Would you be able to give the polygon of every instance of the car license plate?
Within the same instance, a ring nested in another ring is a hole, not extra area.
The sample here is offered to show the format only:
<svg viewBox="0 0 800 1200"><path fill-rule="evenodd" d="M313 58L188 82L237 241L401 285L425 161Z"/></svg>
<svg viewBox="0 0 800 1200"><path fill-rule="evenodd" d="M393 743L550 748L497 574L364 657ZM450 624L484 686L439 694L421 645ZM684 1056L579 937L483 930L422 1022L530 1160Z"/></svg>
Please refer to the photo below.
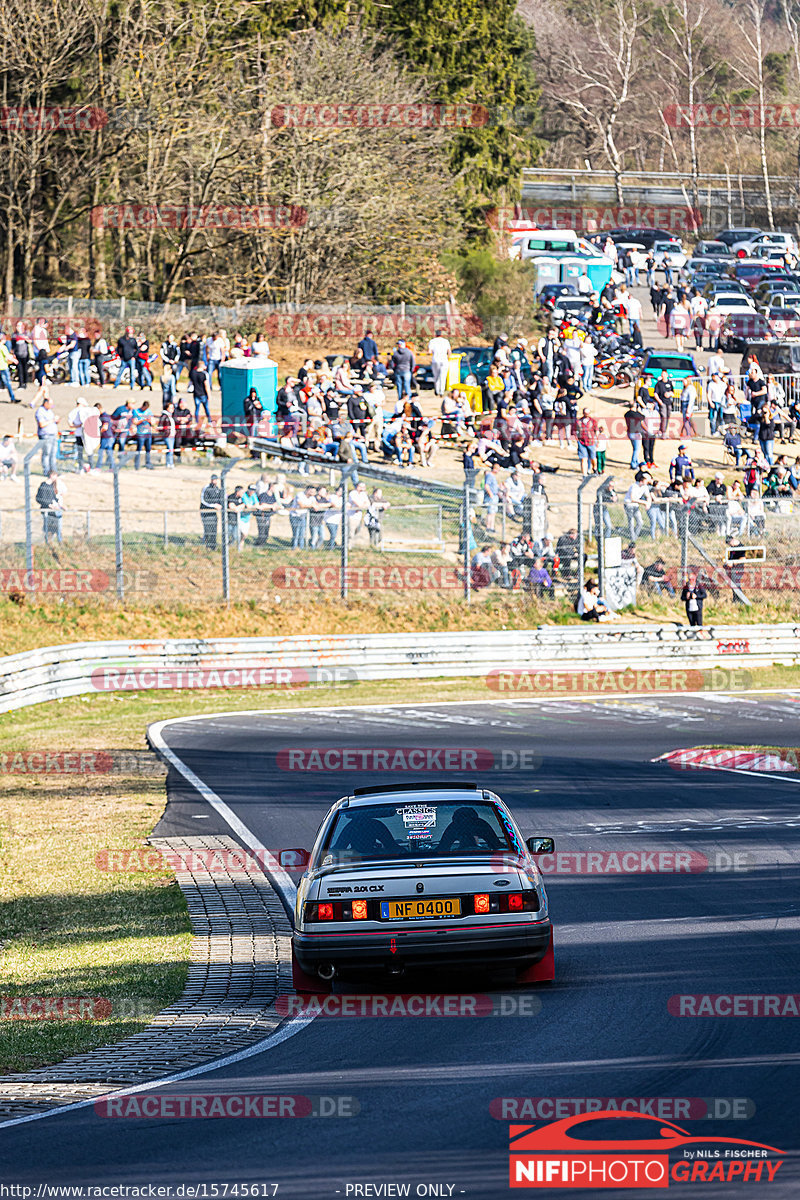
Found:
<svg viewBox="0 0 800 1200"><path fill-rule="evenodd" d="M381 901L381 918L392 920L409 920L456 917L461 915L461 902L459 898L428 898L403 901Z"/></svg>

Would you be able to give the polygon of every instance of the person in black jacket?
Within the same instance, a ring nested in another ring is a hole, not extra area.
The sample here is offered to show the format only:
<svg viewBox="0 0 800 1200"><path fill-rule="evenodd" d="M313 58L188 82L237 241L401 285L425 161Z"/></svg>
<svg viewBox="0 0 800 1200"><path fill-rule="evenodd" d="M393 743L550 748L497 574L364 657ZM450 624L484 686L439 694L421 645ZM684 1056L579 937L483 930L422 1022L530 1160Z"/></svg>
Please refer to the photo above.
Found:
<svg viewBox="0 0 800 1200"><path fill-rule="evenodd" d="M256 388L252 387L244 401L244 414L246 423L251 437L255 437L257 432L259 422L263 412L263 405L260 399Z"/></svg>
<svg viewBox="0 0 800 1200"><path fill-rule="evenodd" d="M353 393L347 398L347 408L348 418L360 437L363 437L369 418L369 414L362 388L356 384Z"/></svg>
<svg viewBox="0 0 800 1200"><path fill-rule="evenodd" d="M687 617L690 626L703 626L703 604L708 595L702 583L698 583L696 573L690 572L681 592L681 599L684 603Z"/></svg>
<svg viewBox="0 0 800 1200"><path fill-rule="evenodd" d="M132 327L126 327L124 334L118 339L116 350L120 361L120 365L114 385L115 389L119 384L125 371L130 371L130 387L133 391L136 380L136 374L137 367L136 363L139 346Z"/></svg>
<svg viewBox="0 0 800 1200"><path fill-rule="evenodd" d="M218 475L212 474L208 483L201 492L200 507L200 512L203 529L204 544L207 549L216 550L217 546L218 522L218 516L221 509L223 497Z"/></svg>

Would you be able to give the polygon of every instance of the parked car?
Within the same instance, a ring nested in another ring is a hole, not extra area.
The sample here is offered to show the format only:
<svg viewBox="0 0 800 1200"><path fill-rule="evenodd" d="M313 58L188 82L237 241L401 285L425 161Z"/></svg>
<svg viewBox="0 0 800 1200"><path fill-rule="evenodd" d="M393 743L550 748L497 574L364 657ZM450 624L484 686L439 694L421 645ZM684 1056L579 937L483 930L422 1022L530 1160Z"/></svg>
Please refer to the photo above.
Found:
<svg viewBox="0 0 800 1200"><path fill-rule="evenodd" d="M460 373L460 382L482 384L488 375L493 359L493 351L491 346L460 346L453 349L453 354L462 355Z"/></svg>
<svg viewBox="0 0 800 1200"><path fill-rule="evenodd" d="M694 252L695 256L731 257L731 249L729 245L723 241L717 240L702 240L695 245Z"/></svg>
<svg viewBox="0 0 800 1200"><path fill-rule="evenodd" d="M787 307L780 305L767 308L763 314L773 335L778 338L789 337L797 337L800 332L800 297L798 297L798 307Z"/></svg>
<svg viewBox="0 0 800 1200"><path fill-rule="evenodd" d="M679 241L670 232L662 229L650 227L631 227L629 228L616 228L611 230L608 235L615 244L620 241L634 241L642 245L647 249L651 249L655 242L660 240L672 242Z"/></svg>
<svg viewBox="0 0 800 1200"><path fill-rule="evenodd" d="M656 267L660 268L665 257L673 269L679 270L687 263L687 257L683 250L681 243L673 239L667 240L658 240L653 243L652 250L656 260Z"/></svg>
<svg viewBox="0 0 800 1200"><path fill-rule="evenodd" d="M724 317L734 313L756 313L756 309L749 296L736 294L716 293L707 311L707 316L715 315Z"/></svg>
<svg viewBox="0 0 800 1200"><path fill-rule="evenodd" d="M587 298L580 296L561 295L557 300L551 312L550 319L550 324L557 327L566 319L575 318L580 321L590 316L592 309L591 303Z"/></svg>
<svg viewBox="0 0 800 1200"><path fill-rule="evenodd" d="M734 352L742 350L749 341L757 339L762 340L770 340L774 334L765 316L752 309L731 313L726 316L720 329L720 348L725 352Z"/></svg>
<svg viewBox="0 0 800 1200"><path fill-rule="evenodd" d="M756 228L742 228L730 227L722 230L716 235L716 239L731 247L735 244L757 237L761 231Z"/></svg>
<svg viewBox="0 0 800 1200"><path fill-rule="evenodd" d="M732 295L739 294L749 298L749 293L743 284L728 276L722 276L711 281L703 288L703 295L712 303L714 298L717 294Z"/></svg>
<svg viewBox="0 0 800 1200"><path fill-rule="evenodd" d="M773 272L778 272L782 263L750 258L736 260L736 264L733 270L733 277L743 284L751 291L768 275Z"/></svg>
<svg viewBox="0 0 800 1200"><path fill-rule="evenodd" d="M734 253L739 257L750 257L756 249L761 247L776 249L782 253L789 252L796 255L798 251L797 244L793 234L782 231L764 231L750 237L746 237L733 243L732 248Z"/></svg>
<svg viewBox="0 0 800 1200"><path fill-rule="evenodd" d="M538 301L541 308L551 310L557 298L563 295L578 295L577 287L573 282L562 283L548 284L543 287L538 294Z"/></svg>
<svg viewBox="0 0 800 1200"><path fill-rule="evenodd" d="M765 375L800 375L800 340L767 340L751 339L745 346L740 366L740 374L744 375L748 372L750 358L755 357Z"/></svg>
<svg viewBox="0 0 800 1200"><path fill-rule="evenodd" d="M663 370L667 371L668 377L672 380L676 395L680 394L685 379L699 377L701 373L692 354L656 350L648 353L643 360L639 373L640 377L646 375L652 380L649 391L652 396L654 389L654 385Z"/></svg>

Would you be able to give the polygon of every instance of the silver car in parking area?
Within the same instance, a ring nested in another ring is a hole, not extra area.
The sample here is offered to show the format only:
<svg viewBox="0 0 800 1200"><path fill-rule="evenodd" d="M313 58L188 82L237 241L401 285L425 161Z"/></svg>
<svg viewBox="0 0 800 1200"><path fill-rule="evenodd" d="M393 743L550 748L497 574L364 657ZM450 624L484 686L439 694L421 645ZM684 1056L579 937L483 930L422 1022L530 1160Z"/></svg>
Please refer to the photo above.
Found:
<svg viewBox="0 0 800 1200"><path fill-rule="evenodd" d="M547 897L535 856L554 852L552 838L523 838L508 808L495 794L474 784L454 784L363 787L336 802L322 821L306 870L298 884L292 950L293 982L299 992L323 992L331 988L334 977L359 973L401 975L405 970L422 967L515 969L519 982L550 982L554 977L553 933Z"/></svg>

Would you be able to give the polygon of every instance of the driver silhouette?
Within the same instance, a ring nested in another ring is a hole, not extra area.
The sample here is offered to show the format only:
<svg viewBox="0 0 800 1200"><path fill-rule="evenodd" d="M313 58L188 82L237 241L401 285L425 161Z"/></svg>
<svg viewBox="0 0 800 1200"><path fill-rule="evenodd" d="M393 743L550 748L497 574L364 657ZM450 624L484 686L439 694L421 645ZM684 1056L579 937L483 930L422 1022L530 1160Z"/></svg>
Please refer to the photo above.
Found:
<svg viewBox="0 0 800 1200"><path fill-rule="evenodd" d="M334 850L351 850L364 857L382 853L399 854L399 848L384 823L376 818L365 814L356 813L350 819L346 827L338 837Z"/></svg>
<svg viewBox="0 0 800 1200"><path fill-rule="evenodd" d="M490 825L476 814L474 808L462 807L455 811L450 823L442 835L439 845L439 853L445 853L454 849L462 850L479 848L500 849L502 842Z"/></svg>

